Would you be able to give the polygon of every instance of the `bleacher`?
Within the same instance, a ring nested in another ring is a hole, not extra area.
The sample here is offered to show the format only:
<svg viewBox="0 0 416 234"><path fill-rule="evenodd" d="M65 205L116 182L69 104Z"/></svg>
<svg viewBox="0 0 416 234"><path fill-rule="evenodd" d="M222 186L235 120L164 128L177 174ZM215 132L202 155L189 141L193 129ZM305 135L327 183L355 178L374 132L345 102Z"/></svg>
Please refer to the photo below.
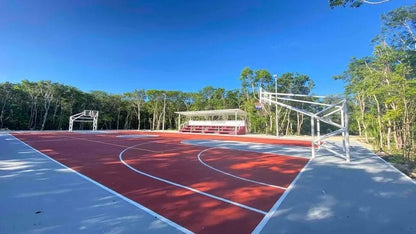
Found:
<svg viewBox="0 0 416 234"><path fill-rule="evenodd" d="M244 121L189 121L184 127L179 130L180 132L189 133L196 133L217 134L243 135L246 134L246 129L244 123Z"/></svg>
<svg viewBox="0 0 416 234"><path fill-rule="evenodd" d="M240 135L244 135L246 132L245 126L240 126L236 128L237 127L231 126L199 126L185 125L182 129L178 130L181 132L192 133L202 133L221 134Z"/></svg>
<svg viewBox="0 0 416 234"><path fill-rule="evenodd" d="M216 134L220 134L241 135L246 134L246 119L247 113L239 109L223 109L221 110L212 110L196 111L192 111L174 112L179 115L178 117L178 126L179 132L190 133ZM181 125L181 116L185 116L188 121L183 125Z"/></svg>

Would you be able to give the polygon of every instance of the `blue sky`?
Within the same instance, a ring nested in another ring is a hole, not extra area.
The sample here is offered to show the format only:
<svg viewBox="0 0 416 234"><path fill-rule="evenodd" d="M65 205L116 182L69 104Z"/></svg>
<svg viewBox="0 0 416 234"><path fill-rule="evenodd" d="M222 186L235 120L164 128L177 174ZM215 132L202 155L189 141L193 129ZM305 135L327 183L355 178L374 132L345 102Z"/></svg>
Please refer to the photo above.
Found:
<svg viewBox="0 0 416 234"><path fill-rule="evenodd" d="M48 80L74 86L84 91L100 90L115 94L119 94L137 89L156 89L190 91L197 91L208 85L230 89L240 88L239 74L246 65L253 69L266 69L272 73L296 72L310 76L315 82L314 94L343 93L343 82L333 80L332 76L342 73L352 57L360 57L372 54L371 39L381 30L380 15L400 6L414 4L409 0L394 0L389 3L373 6L364 6L357 9L341 8L330 9L326 0L295 0L206 1L180 0L148 1L40 0L0 1L0 82L19 82L24 79L33 81Z"/></svg>

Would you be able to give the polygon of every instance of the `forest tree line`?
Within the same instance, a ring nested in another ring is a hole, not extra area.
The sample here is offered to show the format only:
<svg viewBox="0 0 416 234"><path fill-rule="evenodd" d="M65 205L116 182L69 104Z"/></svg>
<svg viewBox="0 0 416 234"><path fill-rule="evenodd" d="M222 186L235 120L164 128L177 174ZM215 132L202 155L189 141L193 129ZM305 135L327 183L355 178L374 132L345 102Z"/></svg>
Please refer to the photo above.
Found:
<svg viewBox="0 0 416 234"><path fill-rule="evenodd" d="M258 100L258 90L260 86L266 89L274 87L277 80L279 92L287 91L309 93L312 89L313 83L308 76L286 72L276 79L267 71L263 69L255 70L245 67L239 78L242 84L241 89L229 90L208 86L197 92L189 92L158 90L149 90L139 89L123 94L111 94L101 91L83 92L75 87L49 81L43 81L33 82L26 80L16 84L7 82L0 84L0 128L6 128L14 130L68 130L69 116L90 109L99 111L99 117L98 128L103 130L116 129L141 129L158 130L163 129L163 108L165 104L165 124L164 129L178 129L178 115L174 112L181 111L226 109L240 108L248 112L248 131L254 133L272 133L275 128L271 107L265 106L263 110L255 110L255 104ZM300 124L294 124L289 112L286 111L281 122L281 129L285 129L281 134L301 133ZM92 126L84 125L77 128L89 128Z"/></svg>
<svg viewBox="0 0 416 234"><path fill-rule="evenodd" d="M367 141L373 143L379 150L391 152L399 152L407 159L416 160L416 65L416 5L401 7L381 16L382 30L373 40L374 46L373 54L362 58L353 58L348 65L348 69L342 74L333 78L344 80L346 87L345 91L351 103L350 113L351 111L350 121L353 131L355 131Z"/></svg>
<svg viewBox="0 0 416 234"><path fill-rule="evenodd" d="M178 117L174 112L181 111L240 108L248 113L248 133L275 134L275 106L264 105L262 110L256 110L255 105L258 101L258 91L260 87L273 92L277 86L277 92L305 94L311 94L315 83L308 75L293 73L285 73L275 77L268 71L264 69L253 70L246 66L242 71L239 77L241 84L240 88L233 90L208 86L197 92L190 92L138 89L122 94L111 94L101 91L84 92L74 87L49 81L32 82L27 80L15 84L7 82L0 84L0 127L16 130L67 130L69 116L87 109L100 110L98 129L142 129L159 130L163 128L163 108L166 103L165 129L177 129ZM401 153L407 159L416 160L416 11L416 4L396 9L382 16L381 21L382 30L374 39L374 54L361 58L352 58L345 73L333 77L345 81L345 93L349 101L350 133L360 135L365 141L373 144L382 150ZM301 114L282 108L278 108L279 118L279 135L310 134L310 121Z"/></svg>

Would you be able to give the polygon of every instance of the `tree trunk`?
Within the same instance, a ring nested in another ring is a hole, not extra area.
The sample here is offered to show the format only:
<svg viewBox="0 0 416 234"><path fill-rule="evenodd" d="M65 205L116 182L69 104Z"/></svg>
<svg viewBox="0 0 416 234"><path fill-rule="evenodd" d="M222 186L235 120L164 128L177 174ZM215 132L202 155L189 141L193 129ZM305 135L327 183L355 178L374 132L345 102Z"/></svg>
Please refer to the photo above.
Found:
<svg viewBox="0 0 416 234"><path fill-rule="evenodd" d="M2 106L2 108L0 114L0 128L3 128L3 120L5 111L3 110L5 110L6 102L7 101L5 101Z"/></svg>
<svg viewBox="0 0 416 234"><path fill-rule="evenodd" d="M127 114L125 119L124 128L124 129L128 129L129 124L130 126L129 122L130 116L130 112L128 109Z"/></svg>
<svg viewBox="0 0 416 234"><path fill-rule="evenodd" d="M359 132L359 133L360 138L362 136L362 132L360 120L357 118L354 119L356 120Z"/></svg>
<svg viewBox="0 0 416 234"><path fill-rule="evenodd" d="M391 122L392 121L388 120L389 124L387 134L387 147L388 151L391 151Z"/></svg>
<svg viewBox="0 0 416 234"><path fill-rule="evenodd" d="M51 102L53 97L50 97L50 100L49 97L45 100L44 107L45 112L44 114L42 123L41 128L41 130L44 130L46 121L47 119L48 114L50 107Z"/></svg>
<svg viewBox="0 0 416 234"><path fill-rule="evenodd" d="M362 97L359 95L357 95L357 101L359 104L361 117L361 121L363 128L364 132L365 142L367 143L369 142L368 135L368 128L365 120L365 116L366 106L364 97Z"/></svg>
<svg viewBox="0 0 416 234"><path fill-rule="evenodd" d="M121 109L119 106L117 116L116 129L119 130L119 123L121 111Z"/></svg>
<svg viewBox="0 0 416 234"><path fill-rule="evenodd" d="M379 145L381 149L383 148L384 144L383 134L382 129L381 112L380 104L376 95L373 95L373 97L376 103L377 111L377 118L379 134L380 140Z"/></svg>
<svg viewBox="0 0 416 234"><path fill-rule="evenodd" d="M158 117L157 122L157 130L161 130L162 121L161 121L163 113L162 111Z"/></svg>
<svg viewBox="0 0 416 234"><path fill-rule="evenodd" d="M152 130L155 130L155 122L157 117L156 114L156 108L154 108L153 116L152 121Z"/></svg>
<svg viewBox="0 0 416 234"><path fill-rule="evenodd" d="M301 113L297 112L297 135L299 136L301 134L301 130L303 123L304 115Z"/></svg>

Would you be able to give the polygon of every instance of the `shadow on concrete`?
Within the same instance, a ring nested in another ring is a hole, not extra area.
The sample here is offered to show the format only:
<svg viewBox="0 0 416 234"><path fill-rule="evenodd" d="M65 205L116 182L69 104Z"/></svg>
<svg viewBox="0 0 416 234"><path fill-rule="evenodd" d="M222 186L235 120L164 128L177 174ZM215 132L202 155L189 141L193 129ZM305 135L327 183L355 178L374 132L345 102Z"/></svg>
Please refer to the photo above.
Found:
<svg viewBox="0 0 416 234"><path fill-rule="evenodd" d="M285 200L263 229L262 233L392 233L416 233L416 225L414 218L416 214L416 183L361 146L354 145L351 152L352 159L349 164L343 159L335 157L329 153L320 151L318 156L311 162Z"/></svg>

